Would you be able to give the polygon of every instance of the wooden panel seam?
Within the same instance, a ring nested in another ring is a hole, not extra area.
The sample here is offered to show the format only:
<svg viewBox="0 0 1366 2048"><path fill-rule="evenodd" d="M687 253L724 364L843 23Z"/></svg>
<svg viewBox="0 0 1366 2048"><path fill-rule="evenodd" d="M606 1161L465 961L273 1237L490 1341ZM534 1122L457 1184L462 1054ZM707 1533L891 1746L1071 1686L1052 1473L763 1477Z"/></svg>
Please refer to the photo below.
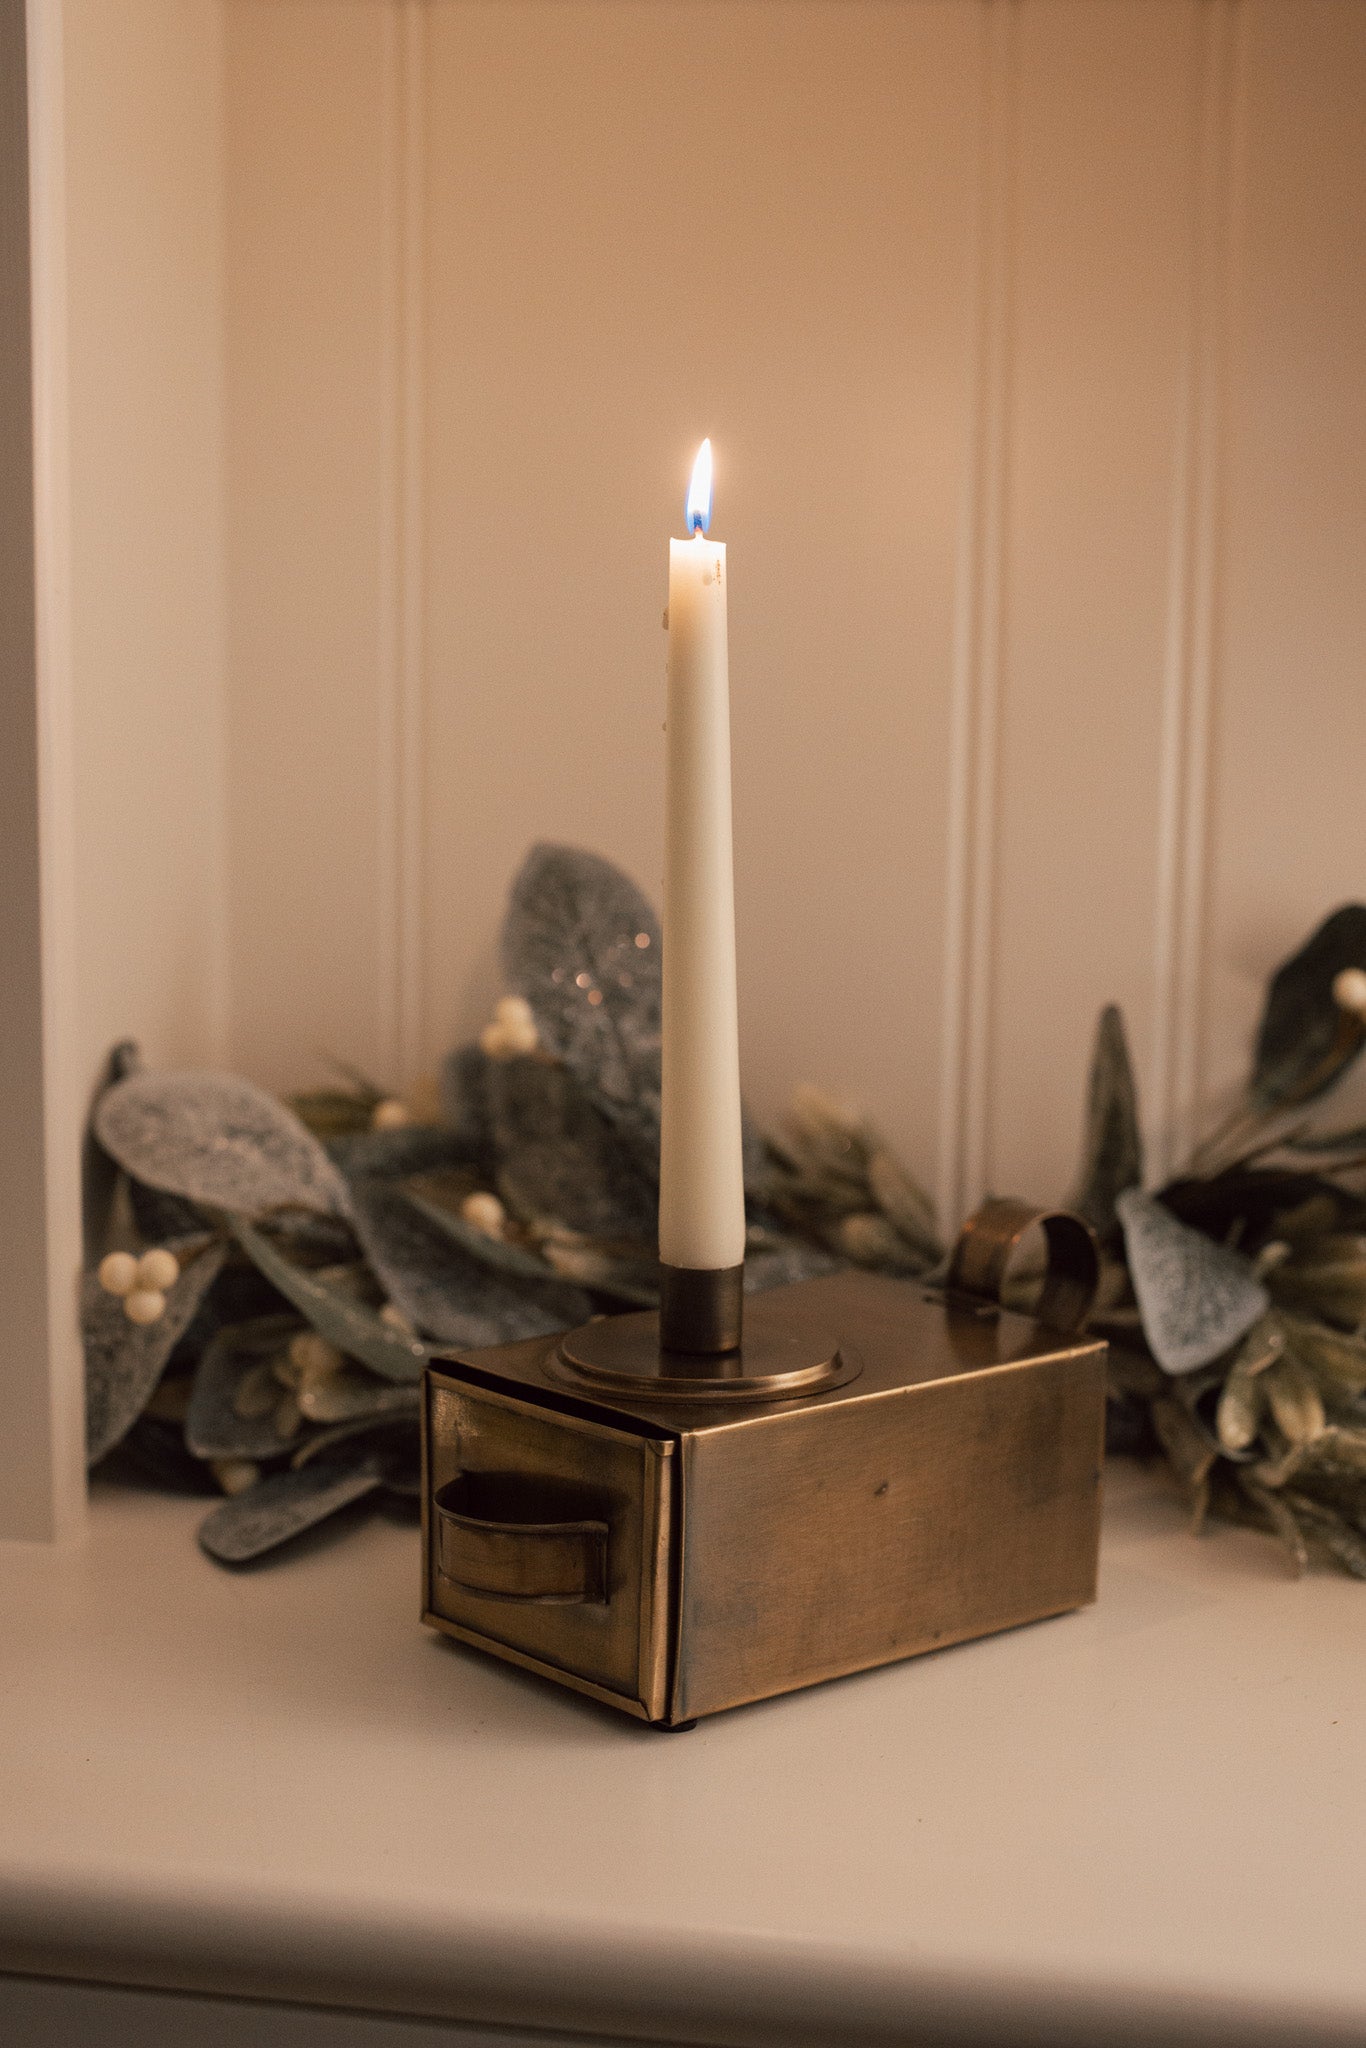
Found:
<svg viewBox="0 0 1366 2048"><path fill-rule="evenodd" d="M1150 1108L1149 1153L1156 1171L1165 1176L1194 1143L1203 1078L1201 1048L1207 988L1208 871L1213 799L1212 729L1217 676L1224 447L1230 319L1238 261L1238 171L1245 91L1242 0L1198 0L1191 165L1193 200L1184 363L1173 477L1168 630L1164 657L1154 962L1154 1029L1146 1095Z"/></svg>
<svg viewBox="0 0 1366 2048"><path fill-rule="evenodd" d="M944 994L937 1189L939 1214L946 1229L978 1202L985 1188L991 1117L990 1088L999 785L998 734L1001 706L1004 550L1008 489L1017 130L1019 0L990 0L985 14L981 64L977 299L973 335L972 407L959 526L951 712Z"/></svg>
<svg viewBox="0 0 1366 2048"><path fill-rule="evenodd" d="M409 1085L420 1067L425 1013L425 814L423 770L425 747L425 468L423 451L426 343L426 11L422 0L396 0L390 10L384 84L385 247L383 256L386 302L381 391L384 479L379 514L380 583L376 771L379 788L377 861L383 914L377 946L377 1017L386 1081L395 1086Z"/></svg>

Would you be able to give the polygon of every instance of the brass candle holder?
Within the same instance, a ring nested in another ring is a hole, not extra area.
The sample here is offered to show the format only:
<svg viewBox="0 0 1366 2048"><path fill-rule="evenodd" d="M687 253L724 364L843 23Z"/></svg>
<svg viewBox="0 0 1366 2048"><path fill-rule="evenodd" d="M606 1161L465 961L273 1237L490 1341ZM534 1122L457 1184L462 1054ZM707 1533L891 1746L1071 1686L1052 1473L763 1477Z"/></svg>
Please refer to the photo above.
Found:
<svg viewBox="0 0 1366 2048"><path fill-rule="evenodd" d="M662 1727L1073 1608L1095 1597L1104 1403L1104 1344L1076 1333L1095 1290L1095 1241L1079 1218L998 1200L964 1226L943 1291L853 1271L751 1297L741 1310L742 1268L707 1274L664 1269L661 1312L598 1320L565 1335L455 1355L428 1367L423 1410L423 1618L430 1626ZM1050 1263L1035 1317L1000 1308L1000 1283L1016 1245L1035 1223L1046 1231Z"/></svg>

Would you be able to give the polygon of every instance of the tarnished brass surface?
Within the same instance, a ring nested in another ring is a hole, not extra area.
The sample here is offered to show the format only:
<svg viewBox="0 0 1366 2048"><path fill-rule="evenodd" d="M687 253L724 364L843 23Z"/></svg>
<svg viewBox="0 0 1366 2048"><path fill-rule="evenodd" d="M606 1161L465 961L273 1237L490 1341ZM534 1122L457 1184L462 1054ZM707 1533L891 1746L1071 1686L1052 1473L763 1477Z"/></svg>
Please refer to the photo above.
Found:
<svg viewBox="0 0 1366 2048"><path fill-rule="evenodd" d="M742 1347L723 1354L689 1354L661 1348L661 1317L649 1312L600 1319L569 1333L543 1356L543 1372L557 1383L610 1398L623 1391L648 1400L752 1402L803 1396L849 1383L860 1371L856 1352L840 1345L835 1330L814 1320L793 1289L779 1289L753 1298L748 1307Z"/></svg>
<svg viewBox="0 0 1366 2048"><path fill-rule="evenodd" d="M462 1473L433 1496L438 1525L437 1574L457 1587L493 1598L528 1601L603 1602L607 1596L607 1522L599 1519L572 1519L583 1503L572 1494L515 1473Z"/></svg>
<svg viewBox="0 0 1366 2048"><path fill-rule="evenodd" d="M424 1423L424 1617L438 1628L666 1726L1083 1604L1095 1596L1104 1397L1104 1346L974 1300L932 1297L918 1285L850 1271L751 1300L750 1316L771 1302L784 1322L838 1335L841 1355L857 1354L859 1377L803 1397L717 1401L617 1381L570 1397L550 1339L502 1347L430 1367ZM556 1507L534 1525L571 1545L552 1569L572 1575L569 1592L537 1593L550 1568L534 1565L506 1475L553 1484ZM483 1503L482 1520L511 1545L493 1560L498 1586L473 1586L464 1530L452 1554L441 1506ZM604 1526L602 1599L588 1597L584 1542L592 1525ZM467 1475L480 1475L485 1490L442 1492Z"/></svg>
<svg viewBox="0 0 1366 2048"><path fill-rule="evenodd" d="M521 1387L434 1366L426 1378L423 1423L423 1618L441 1629L649 1719L666 1717L675 1441L666 1431L557 1412L543 1386L530 1401ZM558 1533L538 1539L514 1525L537 1499L554 1502ZM571 1575L582 1567L583 1591L538 1592L553 1572ZM504 1510L451 1524L450 1501ZM469 1522L501 1523L486 1533L504 1542L479 1548ZM493 1585L468 1583L483 1569L496 1577ZM524 1483L514 1495L511 1474Z"/></svg>
<svg viewBox="0 0 1366 2048"><path fill-rule="evenodd" d="M1082 1323L1095 1296L1099 1274L1098 1248L1088 1224L1069 1211L1043 1209L1009 1198L992 1198L967 1220L954 1248L947 1282L948 1292L998 1302L1009 1261L1029 1231L1039 1225L1047 1242L1048 1261L1038 1308L1038 1320L1052 1329L1069 1333Z"/></svg>
<svg viewBox="0 0 1366 2048"><path fill-rule="evenodd" d="M722 1354L736 1351L741 1346L744 1320L744 1263L727 1268L707 1269L680 1268L661 1261L660 1270L659 1342L662 1349L699 1354Z"/></svg>

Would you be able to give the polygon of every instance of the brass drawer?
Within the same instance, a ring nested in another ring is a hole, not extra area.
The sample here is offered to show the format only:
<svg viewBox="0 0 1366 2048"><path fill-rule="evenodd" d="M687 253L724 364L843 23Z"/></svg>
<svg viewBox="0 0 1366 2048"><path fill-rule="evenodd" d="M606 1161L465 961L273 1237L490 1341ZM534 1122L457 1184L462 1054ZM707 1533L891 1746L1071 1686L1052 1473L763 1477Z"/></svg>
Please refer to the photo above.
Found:
<svg viewBox="0 0 1366 2048"><path fill-rule="evenodd" d="M671 1635L670 1566L676 1441L671 1433L622 1417L619 1426L545 1408L482 1384L456 1364L432 1366L427 1377L424 1494L424 1619L450 1635L562 1680L649 1720L666 1713Z"/></svg>

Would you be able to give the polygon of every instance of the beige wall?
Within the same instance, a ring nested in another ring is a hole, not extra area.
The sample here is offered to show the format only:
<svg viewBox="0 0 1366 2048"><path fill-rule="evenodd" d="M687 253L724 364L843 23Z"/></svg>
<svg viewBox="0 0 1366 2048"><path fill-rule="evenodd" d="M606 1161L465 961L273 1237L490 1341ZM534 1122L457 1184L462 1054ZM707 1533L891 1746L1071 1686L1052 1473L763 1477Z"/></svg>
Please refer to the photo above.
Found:
<svg viewBox="0 0 1366 2048"><path fill-rule="evenodd" d="M111 1041L134 1034L159 1061L222 1057L225 1041L223 413L223 18L220 0L6 0L0 70L5 96L6 202L0 236L5 401L25 400L22 429L6 404L0 572L12 578L5 605L8 742L3 750L6 1102L3 1189L9 1247L0 1286L0 1381L6 1425L0 1449L0 1539L62 1536L80 1523L84 1454L76 1291L81 1252L79 1152L86 1105ZM8 657L37 624L33 645L24 670ZM27 203L32 245L31 278L18 227ZM29 194L22 178L27 105Z"/></svg>
<svg viewBox="0 0 1366 2048"><path fill-rule="evenodd" d="M404 1084L478 1024L497 988L495 933L508 880L535 836L579 839L659 886L664 565L696 439L717 442L719 535L729 541L744 1052L750 1099L767 1116L808 1076L865 1104L956 1215L985 1186L1057 1195L1071 1176L1091 1021L1105 999L1125 1004L1159 1159L1238 1076L1265 972L1334 901L1364 892L1359 765L1366 751L1366 7L1349 0L253 0L30 0L40 720L6 765L9 825L42 816L43 866L12 862L15 996L45 1093L47 1293L2 1332L15 1373L50 1325L51 1374L10 1450L54 1477L10 1494L12 1530L69 1519L80 1452L73 1316L75 1120L108 1044L133 1033L156 1061L229 1060L277 1085L305 1079L327 1050ZM0 274L23 292L17 243Z"/></svg>
<svg viewBox="0 0 1366 2048"><path fill-rule="evenodd" d="M1353 799L1365 728L1366 10L1351 0L805 0L433 0L228 0L229 585L231 626L232 1052L271 1082L297 1080L321 1046L403 1080L476 1025L496 988L495 931L507 879L538 834L594 845L658 888L663 579L693 443L710 431L719 457L717 532L729 542L744 1050L749 1094L770 1115L803 1076L863 1101L955 1209L985 1185L1060 1193L1071 1171L1093 1014L1110 997L1125 1004L1158 1145L1238 1073L1262 974L1324 908L1366 885Z"/></svg>
<svg viewBox="0 0 1366 2048"><path fill-rule="evenodd" d="M119 1030L141 1031L157 1058L228 1056L275 1083L301 1079L323 1048L404 1080L476 1024L496 986L494 932L507 879L535 835L582 839L658 886L663 564L694 439L710 430L719 449L718 530L730 543L744 1041L750 1095L769 1114L803 1076L863 1100L954 1209L985 1184L1059 1192L1071 1168L1093 1011L1113 995L1130 1015L1151 1124L1161 1137L1236 1073L1263 971L1332 900L1361 888L1353 810L1363 711L1366 271L1366 15L1354 0L792 0L432 0L255 0L109 7L69 0L74 614L84 1067Z"/></svg>
<svg viewBox="0 0 1366 2048"><path fill-rule="evenodd" d="M70 480L70 576L81 1088L88 1089L112 1040L135 1035L153 1060L185 1063L224 1053L224 659L222 210L223 206L222 13L218 0L63 0Z"/></svg>

